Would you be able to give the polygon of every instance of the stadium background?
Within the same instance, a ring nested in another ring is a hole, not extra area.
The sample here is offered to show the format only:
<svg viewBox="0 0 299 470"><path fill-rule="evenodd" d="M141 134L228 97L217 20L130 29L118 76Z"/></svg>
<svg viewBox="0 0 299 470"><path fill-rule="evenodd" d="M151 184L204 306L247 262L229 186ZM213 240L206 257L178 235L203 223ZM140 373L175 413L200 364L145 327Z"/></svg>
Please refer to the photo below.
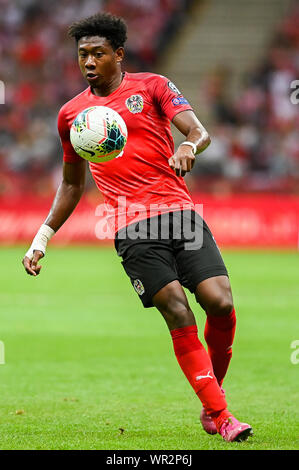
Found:
<svg viewBox="0 0 299 470"><path fill-rule="evenodd" d="M291 100L291 83L298 78L299 55L298 2L283 0L87 0L18 0L0 0L0 80L5 84L5 104L0 105L0 254L2 262L0 297L1 339L5 346L6 363L1 368L1 399L2 448L193 449L229 448L194 428L194 411L198 404L174 361L164 324L150 311L144 312L113 251L96 238L95 228L99 218L95 212L102 199L89 175L84 197L71 217L51 242L48 255L42 262L44 271L36 280L26 276L20 262L29 243L47 214L61 177L62 153L56 127L57 113L62 104L86 87L76 63L76 47L66 36L67 26L76 19L104 10L124 16L130 29L124 68L129 71L153 71L168 76L182 91L211 135L212 144L198 159L192 173L185 178L195 201L204 204L204 215L220 246L224 248L224 257L231 273L239 317L239 327L233 360L226 386L235 410L257 428L256 440L242 448L277 449L298 448L298 408L298 360L290 361L290 343L298 338L296 316L298 308L299 158L298 134L299 104ZM182 418L170 404L180 403ZM176 145L183 138L174 130ZM190 298L192 308L198 308Z"/></svg>
<svg viewBox="0 0 299 470"><path fill-rule="evenodd" d="M131 71L155 71L170 77L189 100L212 137L212 144L198 160L192 172L186 179L195 201L203 203L205 216L210 224L220 245L273 246L297 247L298 243L299 146L298 135L299 106L291 102L292 84L298 74L298 7L297 2L272 0L245 2L230 1L224 3L219 1L163 0L104 0L38 2L32 1L12 2L1 0L0 39L0 77L5 85L5 104L0 107L0 242L29 241L47 212L60 179L62 154L56 127L57 113L62 104L86 87L76 63L76 50L72 41L66 38L66 28L73 20L103 9L124 16L130 28L124 69ZM86 195L74 214L53 242L97 242L95 234L95 208L102 200L89 176ZM176 144L183 138L175 133Z"/></svg>

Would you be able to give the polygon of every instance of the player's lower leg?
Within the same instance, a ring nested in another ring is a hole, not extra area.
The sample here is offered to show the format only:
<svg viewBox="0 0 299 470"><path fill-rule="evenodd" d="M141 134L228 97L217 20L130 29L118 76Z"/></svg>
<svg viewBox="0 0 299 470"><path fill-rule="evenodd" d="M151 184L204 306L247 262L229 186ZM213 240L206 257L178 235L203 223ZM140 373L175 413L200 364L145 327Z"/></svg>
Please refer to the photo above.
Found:
<svg viewBox="0 0 299 470"><path fill-rule="evenodd" d="M153 303L162 314L169 328L173 342L174 351L177 359L182 370L197 395L201 401L207 413L211 418L216 426L216 430L226 440L236 440L239 434L245 432L250 426L246 424L239 423L231 414L227 409L227 404L223 393L214 374L212 363L208 353L199 340L197 332L197 327L193 313L190 308L185 294L179 282L173 281L159 291L153 298ZM226 423L228 419L234 422L227 427ZM238 422L239 432L236 428Z"/></svg>
<svg viewBox="0 0 299 470"><path fill-rule="evenodd" d="M196 300L201 306L207 314L205 329L205 338L208 348L208 352L212 362L215 375L221 387L230 362L232 354L232 346L235 334L236 318L233 304L233 300L230 283L228 276L216 276L207 279L198 284L195 291Z"/></svg>
<svg viewBox="0 0 299 470"><path fill-rule="evenodd" d="M198 284L195 292L196 300L206 312L207 316L205 328L205 338L212 363L214 372L220 386L222 386L223 380L227 372L232 355L232 345L234 340L236 320L231 289L228 276L216 276L207 279ZM204 429L210 434L216 434L217 430L215 424L204 408L203 408L200 415L200 419Z"/></svg>
<svg viewBox="0 0 299 470"><path fill-rule="evenodd" d="M214 374L211 361L207 352L198 339L197 328L195 318L181 285L178 281L173 281L160 290L153 298L153 303L162 314L168 326L172 337L175 354L183 372L203 404L208 413L219 413L226 409L226 402Z"/></svg>
<svg viewBox="0 0 299 470"><path fill-rule="evenodd" d="M202 403L206 414L211 424L210 434L218 433L228 442L245 440L252 432L251 426L246 423L241 423L227 410L227 406L224 394L220 387L214 374L212 364L208 354L198 338L196 325L193 325L176 329L171 331L175 354L183 372L198 396Z"/></svg>
<svg viewBox="0 0 299 470"><path fill-rule="evenodd" d="M236 320L235 309L233 309L229 315L217 316L210 315L207 311L206 325L205 325L204 336L207 344L209 356L210 356L214 372L220 386L222 386L223 380L227 372L232 355L232 347L234 339L236 326Z"/></svg>
<svg viewBox="0 0 299 470"><path fill-rule="evenodd" d="M213 371L212 363L207 352L201 343L198 338L197 325L191 325L186 327L175 329L170 332L172 337L175 355L182 370L191 385L201 401L208 414L212 414L216 417L220 412L225 410L227 406L225 398L219 386Z"/></svg>
<svg viewBox="0 0 299 470"><path fill-rule="evenodd" d="M207 316L204 334L208 348L208 352L213 366L214 373L220 386L222 386L223 380L227 372L232 355L232 348L236 326L236 321L235 310L233 309L229 315L217 316L209 315L207 312ZM200 420L205 431L210 434L217 434L217 429L214 422L203 407L200 414Z"/></svg>

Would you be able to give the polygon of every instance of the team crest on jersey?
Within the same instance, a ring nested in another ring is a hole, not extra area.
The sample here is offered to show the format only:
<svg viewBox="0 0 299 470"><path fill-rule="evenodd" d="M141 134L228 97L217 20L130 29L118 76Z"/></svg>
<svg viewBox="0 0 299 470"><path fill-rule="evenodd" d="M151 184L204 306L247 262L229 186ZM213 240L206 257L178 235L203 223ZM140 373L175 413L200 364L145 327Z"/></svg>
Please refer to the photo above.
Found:
<svg viewBox="0 0 299 470"><path fill-rule="evenodd" d="M168 82L168 86L171 90L172 91L177 94L180 95L181 95L181 93L178 89L174 84L173 82L169 81Z"/></svg>
<svg viewBox="0 0 299 470"><path fill-rule="evenodd" d="M131 95L126 101L126 105L130 112L134 114L142 112L144 104L143 105L143 100L142 96L138 95Z"/></svg>
<svg viewBox="0 0 299 470"><path fill-rule="evenodd" d="M142 283L139 279L135 279L133 282L133 286L135 290L139 295L140 297L145 291L144 287Z"/></svg>

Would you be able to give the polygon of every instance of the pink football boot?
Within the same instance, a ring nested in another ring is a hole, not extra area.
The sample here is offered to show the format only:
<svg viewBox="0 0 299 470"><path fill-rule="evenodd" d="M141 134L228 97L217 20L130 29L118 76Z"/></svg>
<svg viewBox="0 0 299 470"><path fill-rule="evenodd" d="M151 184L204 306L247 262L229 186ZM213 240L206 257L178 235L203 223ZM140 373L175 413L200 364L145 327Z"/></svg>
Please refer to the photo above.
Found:
<svg viewBox="0 0 299 470"><path fill-rule="evenodd" d="M213 435L217 434L217 429L215 424L212 418L207 413L204 407L203 407L200 414L200 420L203 428L208 434ZM225 391L221 386L221 391L225 396Z"/></svg>
<svg viewBox="0 0 299 470"><path fill-rule="evenodd" d="M203 407L200 414L200 420L203 428L208 434L212 435L217 434L217 429L215 424L212 418L207 413L204 407Z"/></svg>
<svg viewBox="0 0 299 470"><path fill-rule="evenodd" d="M225 441L230 442L239 442L247 440L247 438L253 434L252 428L249 424L240 422L232 415L219 422L216 421L216 427L219 433Z"/></svg>

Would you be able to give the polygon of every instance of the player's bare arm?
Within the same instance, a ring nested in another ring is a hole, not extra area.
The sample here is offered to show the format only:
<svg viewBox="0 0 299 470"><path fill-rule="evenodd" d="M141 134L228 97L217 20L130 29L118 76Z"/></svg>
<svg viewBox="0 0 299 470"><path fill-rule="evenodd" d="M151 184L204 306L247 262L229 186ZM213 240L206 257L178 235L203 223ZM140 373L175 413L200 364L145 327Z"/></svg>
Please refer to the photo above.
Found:
<svg viewBox="0 0 299 470"><path fill-rule="evenodd" d="M182 143L178 148L176 152L169 160L170 167L175 171L177 176L183 176L193 168L195 161L195 154L201 153L203 151L207 148L211 141L207 131L197 118L193 111L187 110L176 115L172 122L181 133L186 136L186 140L187 144ZM195 146L193 149L192 142ZM194 151L196 146L196 153Z"/></svg>
<svg viewBox="0 0 299 470"><path fill-rule="evenodd" d="M86 161L82 159L82 161L74 163L63 162L63 179L57 191L54 201L47 218L44 223L52 228L56 232L65 222L71 214L77 205L84 191L86 172Z"/></svg>
<svg viewBox="0 0 299 470"><path fill-rule="evenodd" d="M70 163L64 162L63 169L63 179L58 189L48 216L45 221L43 227L45 226L46 230L57 232L71 214L77 205L83 193L85 185L86 167L86 161L82 159L82 162ZM38 263L40 259L44 256L45 250L34 249L35 244L34 240L31 246L33 252L33 256L25 256L29 253L27 252L22 261L23 264L26 271L29 275L36 276L40 273L41 267ZM41 234L46 238L47 234ZM39 246L38 241L37 240L36 247Z"/></svg>

